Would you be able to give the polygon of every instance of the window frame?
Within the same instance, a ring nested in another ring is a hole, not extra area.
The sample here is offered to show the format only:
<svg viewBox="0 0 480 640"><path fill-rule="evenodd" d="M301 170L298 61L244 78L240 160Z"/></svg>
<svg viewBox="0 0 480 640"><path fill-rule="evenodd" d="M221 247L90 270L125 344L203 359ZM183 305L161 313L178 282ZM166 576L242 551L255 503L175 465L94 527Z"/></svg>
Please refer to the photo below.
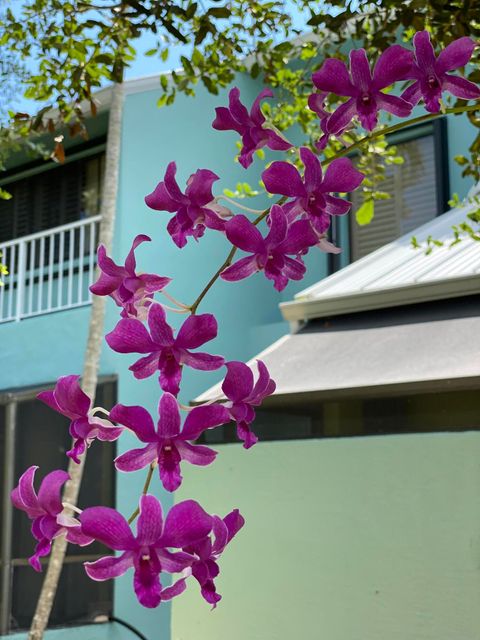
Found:
<svg viewBox="0 0 480 640"><path fill-rule="evenodd" d="M13 558L13 521L14 509L10 496L18 480L15 476L16 433L19 426L17 422L17 413L18 405L22 402L34 400L39 392L52 389L55 383L49 383L16 390L0 392L0 406L5 412L5 432L3 458L5 462L3 472L3 484L1 502L3 525L0 537L0 592L2 596L0 603L0 637L11 633L11 623L13 584L13 571L15 567L28 565L27 558ZM83 553L65 557L65 564L78 564L88 561L92 561L104 556L106 553L96 554ZM116 375L105 375L98 378L98 386L105 384L118 384L118 379ZM64 624L65 627L73 625Z"/></svg>
<svg viewBox="0 0 480 640"><path fill-rule="evenodd" d="M442 117L429 123L417 124L386 136L389 145L400 144L430 136L433 138L436 205L435 218L448 211L448 201L450 197L450 176L448 158L448 126L446 117ZM348 238L348 264L352 264L352 241L356 226L356 222L353 215L349 215L347 228L343 227L341 220L334 219L335 225L332 229L333 238L338 242L345 231ZM340 255L329 255L328 263L329 267L328 276L337 271L341 268ZM352 157L354 153L347 156Z"/></svg>

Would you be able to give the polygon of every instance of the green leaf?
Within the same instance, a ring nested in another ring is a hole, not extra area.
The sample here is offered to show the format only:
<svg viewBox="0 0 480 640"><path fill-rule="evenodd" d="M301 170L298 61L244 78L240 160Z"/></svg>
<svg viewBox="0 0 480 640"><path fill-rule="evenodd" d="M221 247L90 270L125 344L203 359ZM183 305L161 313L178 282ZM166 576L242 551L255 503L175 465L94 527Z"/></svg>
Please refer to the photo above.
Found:
<svg viewBox="0 0 480 640"><path fill-rule="evenodd" d="M3 200L9 200L12 198L12 194L5 190L0 187L0 199Z"/></svg>
<svg viewBox="0 0 480 640"><path fill-rule="evenodd" d="M374 216L374 199L367 199L355 213L357 223L361 226L368 225L372 220Z"/></svg>

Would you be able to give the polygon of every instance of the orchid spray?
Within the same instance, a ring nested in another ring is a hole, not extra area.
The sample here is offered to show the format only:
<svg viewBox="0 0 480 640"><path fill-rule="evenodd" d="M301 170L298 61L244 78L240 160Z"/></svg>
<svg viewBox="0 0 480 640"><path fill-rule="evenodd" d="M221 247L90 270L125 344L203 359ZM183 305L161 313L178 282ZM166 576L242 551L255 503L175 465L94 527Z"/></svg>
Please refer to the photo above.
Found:
<svg viewBox="0 0 480 640"><path fill-rule="evenodd" d="M158 499L149 493L151 478L157 472L166 491L174 492L182 484L182 463L204 466L213 464L218 452L195 442L207 430L231 423L246 450L258 442L254 431L255 407L275 391L275 384L262 360L256 363L257 375L248 364L197 350L217 336L217 320L211 313L196 314L201 303L218 278L232 283L262 272L279 292L292 280L302 280L306 270L304 256L310 251L340 251L327 239L332 217L348 214L352 203L345 196L360 187L365 177L346 156L374 138L417 122L438 117L441 106L444 113L480 110L478 103L447 109L441 102L444 91L466 100L480 100L480 87L451 72L468 63L476 44L468 38L459 38L436 56L428 31L415 34L413 51L397 44L387 48L372 65L363 49L351 51L349 68L338 59L326 59L312 77L313 85L321 92L310 95L308 105L319 118L319 141L310 148L302 145L298 150L268 123L261 109L261 99L274 97L271 89L263 89L249 110L241 101L239 88L230 90L228 107L218 106L212 128L219 130L233 130L241 136L240 164L246 169L253 161L255 152L265 146L274 151L298 151L298 163L278 159L266 167L261 177L268 193L282 197L252 220L221 205L211 189L220 177L208 169L199 169L188 179L184 193L176 182L176 162L169 162L163 178L144 200L150 209L172 214L166 229L180 249L192 238L197 241L207 232L220 233L231 246L228 256L190 306L177 302L164 288L172 286L170 277L136 273L135 248L151 238L138 234L122 266L115 263L101 245L98 249L99 280L90 288L94 295L110 296L121 310L119 322L105 338L110 348L119 353L140 356L129 368L137 380L156 375L160 384L157 423L144 407L116 404L111 410L92 408L92 400L80 388L78 375L61 376L53 390L40 393L39 399L69 418L73 445L67 455L78 463L95 440L114 441L127 429L137 437L140 445L115 458L118 471L129 473L148 467L146 482L138 506L128 519L111 507L93 506L71 515L71 505L62 503L61 490L69 475L60 469L45 476L36 494L33 483L37 467L25 470L12 494L12 502L32 520L32 533L37 543L30 562L34 570L41 571L41 558L49 554L53 538L64 534L71 543L85 546L96 540L118 553L84 564L89 578L100 581L116 578L133 568L133 588L139 602L150 609L184 592L190 576L198 582L203 598L214 608L221 598L215 587L221 553L244 525L244 519L236 507L224 517L207 513L194 499L179 502L165 515ZM178 397L184 366L200 371L225 370L220 401L191 408L183 421ZM326 147L330 138L340 137L351 127L362 126L368 133L354 144L321 160L316 155ZM377 130L379 113L383 111L405 119L420 102L429 113ZM187 317L176 334L168 320L169 307L161 303L157 294L165 295ZM331 112L327 111L325 100L330 93L347 98ZM176 574L169 586L162 586L160 573ZM401 97L390 90L401 82ZM247 254L234 261L239 249Z"/></svg>

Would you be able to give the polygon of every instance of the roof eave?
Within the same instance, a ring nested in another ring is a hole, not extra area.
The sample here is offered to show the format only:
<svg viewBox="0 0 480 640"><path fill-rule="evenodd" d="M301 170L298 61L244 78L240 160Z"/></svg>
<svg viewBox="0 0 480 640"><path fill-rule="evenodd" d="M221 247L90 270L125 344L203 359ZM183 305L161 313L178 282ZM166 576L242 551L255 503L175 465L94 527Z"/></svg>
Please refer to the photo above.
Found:
<svg viewBox="0 0 480 640"><path fill-rule="evenodd" d="M480 278L477 274L435 282L421 283L388 289L368 291L362 291L357 293L316 299L302 299L280 304L280 309L284 319L290 322L306 321L314 319L370 310L459 297L480 293Z"/></svg>

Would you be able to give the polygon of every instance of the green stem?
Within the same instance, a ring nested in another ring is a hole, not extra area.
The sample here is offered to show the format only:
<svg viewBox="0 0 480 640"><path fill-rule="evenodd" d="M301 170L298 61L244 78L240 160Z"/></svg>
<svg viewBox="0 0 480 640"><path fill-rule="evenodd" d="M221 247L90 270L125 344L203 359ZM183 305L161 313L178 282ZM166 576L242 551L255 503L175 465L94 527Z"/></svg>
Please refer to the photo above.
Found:
<svg viewBox="0 0 480 640"><path fill-rule="evenodd" d="M190 308L191 314L195 314L199 305L210 289L220 276L221 272L231 264L232 260L238 249L237 247L233 247L230 251L226 259L211 278L200 294ZM257 217L253 222L254 225L258 225L261 221L265 219L271 208L267 208L261 213ZM285 195L276 202L276 204L281 205L288 199Z"/></svg>
<svg viewBox="0 0 480 640"><path fill-rule="evenodd" d="M150 465L146 480L143 488L142 495L146 495L152 478L155 466L152 462ZM140 512L139 507L137 507L128 519L128 523L130 524L136 519Z"/></svg>
<svg viewBox="0 0 480 640"><path fill-rule="evenodd" d="M340 151L333 156L324 160L322 164L325 166L334 160L344 156L359 148L363 144L381 136L390 134L410 126L437 119L449 114L455 114L480 110L480 104L476 104L446 109L444 113L436 113L423 115L376 131L362 138L353 144Z"/></svg>

